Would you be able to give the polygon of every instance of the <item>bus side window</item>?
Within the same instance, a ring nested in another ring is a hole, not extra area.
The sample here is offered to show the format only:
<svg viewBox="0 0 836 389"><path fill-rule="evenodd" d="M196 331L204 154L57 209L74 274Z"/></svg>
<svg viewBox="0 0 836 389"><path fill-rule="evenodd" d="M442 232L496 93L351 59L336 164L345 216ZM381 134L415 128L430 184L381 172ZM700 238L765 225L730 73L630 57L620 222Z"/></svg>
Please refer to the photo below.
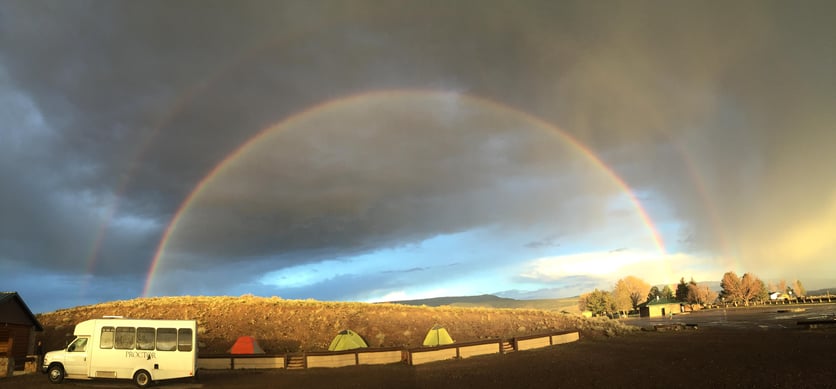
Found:
<svg viewBox="0 0 836 389"><path fill-rule="evenodd" d="M158 328L157 331L156 349L160 351L175 351L177 348L177 330L174 328Z"/></svg>
<svg viewBox="0 0 836 389"><path fill-rule="evenodd" d="M155 328L141 327L137 328L136 335L136 350L155 350Z"/></svg>
<svg viewBox="0 0 836 389"><path fill-rule="evenodd" d="M100 349L112 349L114 340L114 327L103 327L101 331L100 342Z"/></svg>
<svg viewBox="0 0 836 389"><path fill-rule="evenodd" d="M135 344L135 331L134 327L117 327L115 334L115 349L133 349Z"/></svg>
<svg viewBox="0 0 836 389"><path fill-rule="evenodd" d="M188 328L182 328L178 330L178 351L192 351L192 330Z"/></svg>

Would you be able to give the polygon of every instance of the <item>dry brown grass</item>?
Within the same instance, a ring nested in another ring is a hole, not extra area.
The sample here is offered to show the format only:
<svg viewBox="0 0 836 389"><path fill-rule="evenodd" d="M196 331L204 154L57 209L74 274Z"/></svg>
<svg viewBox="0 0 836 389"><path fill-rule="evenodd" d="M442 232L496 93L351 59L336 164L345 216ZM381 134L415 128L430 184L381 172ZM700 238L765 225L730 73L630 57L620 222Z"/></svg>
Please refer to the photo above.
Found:
<svg viewBox="0 0 836 389"><path fill-rule="evenodd" d="M44 327L44 344L48 350L62 348L71 337L75 324L81 321L109 315L119 315L129 318L164 319L192 319L198 321L198 335L202 354L226 353L238 336L253 335L268 353L278 353L325 350L336 333L348 327L363 336L370 347L413 347L421 345L426 332L435 324L445 325L455 341L462 342L493 338L503 338L565 330L579 330L585 335L605 334L611 336L637 329L606 318L583 318L577 315L534 309L514 309L410 306L397 304L383 304L323 302L312 300L285 300L277 297L265 298L246 295L238 297L162 297L117 301L56 311L38 315L38 319Z"/></svg>

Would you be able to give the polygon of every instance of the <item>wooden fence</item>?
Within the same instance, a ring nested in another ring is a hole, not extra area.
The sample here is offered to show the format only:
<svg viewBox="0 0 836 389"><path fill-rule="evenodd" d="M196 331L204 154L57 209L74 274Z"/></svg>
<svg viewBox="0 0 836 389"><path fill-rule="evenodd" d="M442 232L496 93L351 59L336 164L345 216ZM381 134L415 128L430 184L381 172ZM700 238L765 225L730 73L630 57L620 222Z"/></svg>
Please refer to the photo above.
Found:
<svg viewBox="0 0 836 389"><path fill-rule="evenodd" d="M414 348L406 350L407 363L411 365L417 365L437 361L452 359L462 359L480 355L497 354L502 352L502 340L496 339L494 340L489 340L465 343L453 344L431 347Z"/></svg>
<svg viewBox="0 0 836 389"><path fill-rule="evenodd" d="M783 299L769 300L765 303L771 305L788 304L812 304L829 303L836 302L836 296L826 295L819 296L812 296L796 297L788 299Z"/></svg>
<svg viewBox="0 0 836 389"><path fill-rule="evenodd" d="M330 368L361 365L404 363L411 365L418 365L431 362L453 359L462 359L482 355L496 354L527 350L551 346L576 341L580 338L578 332L559 332L513 338L509 340L495 339L430 347L406 348L367 348L330 352L310 352L279 355L233 355L227 354L203 355L198 358L198 365L200 369L214 370L245 369L316 368Z"/></svg>

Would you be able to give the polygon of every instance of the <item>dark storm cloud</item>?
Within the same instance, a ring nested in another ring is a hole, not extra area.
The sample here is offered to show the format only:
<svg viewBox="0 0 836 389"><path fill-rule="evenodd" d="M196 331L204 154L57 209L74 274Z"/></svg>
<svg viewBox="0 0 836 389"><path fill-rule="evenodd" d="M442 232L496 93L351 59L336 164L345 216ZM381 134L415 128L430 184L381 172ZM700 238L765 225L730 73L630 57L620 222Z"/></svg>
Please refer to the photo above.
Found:
<svg viewBox="0 0 836 389"><path fill-rule="evenodd" d="M542 224L545 218L558 219L569 213L566 208L585 181L609 183L605 178L583 179L570 175L601 174L588 166L578 173L559 164L577 158L579 153L561 142L556 136L521 119L486 111L470 99L456 95L426 96L384 95L338 106L281 131L271 132L218 174L196 197L177 226L171 246L171 254L200 253L191 261L175 261L187 266L191 263L225 262L231 257L262 257L299 251L331 249L326 255L341 256L348 252L367 251L419 242L440 234L456 233L483 226L502 225L517 227ZM539 148L548 149L540 158L530 158ZM298 260L313 261L320 259L312 253ZM585 208L579 204L571 204L574 211ZM295 262L286 257L281 261L288 265ZM565 172L567 177L555 178L558 172Z"/></svg>
<svg viewBox="0 0 836 389"><path fill-rule="evenodd" d="M3 127L0 142L0 262L4 268L25 262L83 274L92 255L96 274L145 273L166 223L200 179L233 150L262 129L319 102L370 90L412 88L453 90L490 98L535 114L561 126L597 152L634 187L649 194L683 222L694 250L759 252L754 248L798 225L814 224L836 195L834 94L833 3L713 2L699 4L507 2L241 2L5 1L0 12L0 79ZM374 224L393 235L381 240L375 229L346 230L325 245L317 234L294 235L289 251L277 250L273 242L251 241L256 262L267 265L266 251L294 263L367 251L428 236L431 226L401 232L380 218ZM340 226L350 208L310 217L287 202L285 219L307 220L319 229ZM444 182L446 194L468 189L461 182ZM463 220L448 232L474 227L478 221ZM100 251L95 249L101 225L107 225ZM231 248L229 253L247 259L248 252ZM527 161L515 167L535 168L537 161ZM322 175L319 180L333 183L334 176ZM386 213L397 221L405 214Z"/></svg>

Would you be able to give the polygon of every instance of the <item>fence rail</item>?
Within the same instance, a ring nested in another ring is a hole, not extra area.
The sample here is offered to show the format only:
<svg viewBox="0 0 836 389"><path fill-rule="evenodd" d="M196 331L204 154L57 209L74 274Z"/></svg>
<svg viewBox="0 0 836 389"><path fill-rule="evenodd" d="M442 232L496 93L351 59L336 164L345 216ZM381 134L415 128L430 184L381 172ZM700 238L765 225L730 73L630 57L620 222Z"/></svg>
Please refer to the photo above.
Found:
<svg viewBox="0 0 836 389"><path fill-rule="evenodd" d="M822 295L820 296L811 296L797 297L785 299L769 300L765 303L771 305L792 304L812 304L829 303L836 302L836 296L828 295Z"/></svg>
<svg viewBox="0 0 836 389"><path fill-rule="evenodd" d="M462 359L482 355L499 354L551 346L579 340L579 332L559 332L505 339L494 339L430 347L404 348L368 348L329 352L310 352L273 355L266 354L250 355L215 354L198 356L198 368L210 370L260 369L269 369L330 368L347 366L404 363L411 365L417 365L432 362L453 359Z"/></svg>

